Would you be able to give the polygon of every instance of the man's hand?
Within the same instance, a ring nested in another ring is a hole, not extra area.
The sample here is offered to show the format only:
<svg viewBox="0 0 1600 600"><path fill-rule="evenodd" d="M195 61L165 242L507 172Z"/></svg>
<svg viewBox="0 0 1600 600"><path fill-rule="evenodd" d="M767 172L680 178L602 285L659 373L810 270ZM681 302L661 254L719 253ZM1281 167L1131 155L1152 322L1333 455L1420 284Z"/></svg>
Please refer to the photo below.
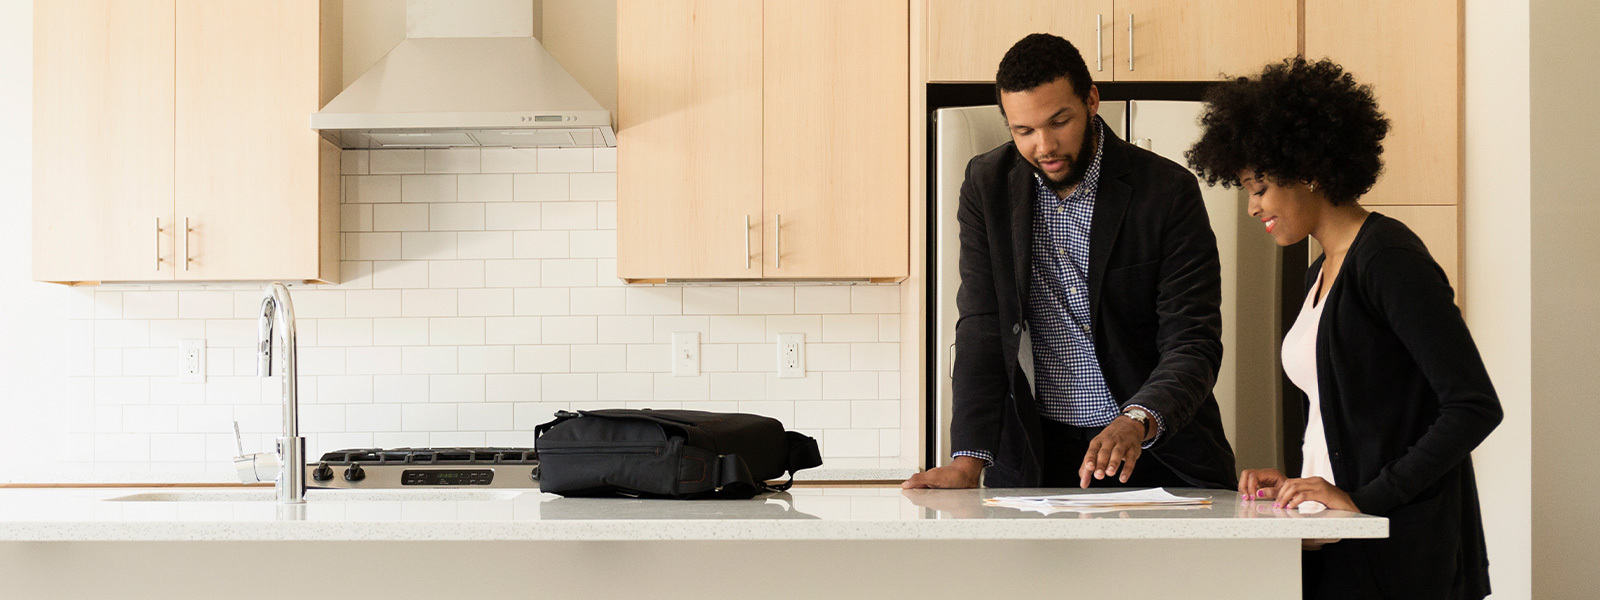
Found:
<svg viewBox="0 0 1600 600"><path fill-rule="evenodd" d="M968 456L956 456L951 464L915 474L901 485L903 489L927 488L973 488L978 487L985 464L983 460Z"/></svg>
<svg viewBox="0 0 1600 600"><path fill-rule="evenodd" d="M1118 417L1109 424L1091 442L1079 471L1081 488L1089 488L1091 478L1098 480L1120 474L1120 482L1127 483L1137 460L1141 456L1146 426L1128 417Z"/></svg>

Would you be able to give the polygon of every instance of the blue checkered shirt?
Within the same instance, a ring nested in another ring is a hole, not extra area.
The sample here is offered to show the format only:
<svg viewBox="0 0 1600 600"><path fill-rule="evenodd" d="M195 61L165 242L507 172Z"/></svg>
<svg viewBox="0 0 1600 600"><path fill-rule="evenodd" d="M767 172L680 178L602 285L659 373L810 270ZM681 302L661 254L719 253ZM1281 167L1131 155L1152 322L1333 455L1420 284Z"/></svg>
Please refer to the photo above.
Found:
<svg viewBox="0 0 1600 600"><path fill-rule="evenodd" d="M1026 308L1035 372L1034 395L1041 417L1079 427L1103 427L1122 414L1123 409L1108 388L1095 353L1088 289L1090 231L1097 194L1105 135L1103 122L1096 118L1096 151L1081 183L1067 197L1059 197L1036 173L1035 184L1030 301ZM954 456L974 456L992 465L993 453L986 450L955 451ZM1164 425L1158 412L1139 406L1155 417L1158 437Z"/></svg>

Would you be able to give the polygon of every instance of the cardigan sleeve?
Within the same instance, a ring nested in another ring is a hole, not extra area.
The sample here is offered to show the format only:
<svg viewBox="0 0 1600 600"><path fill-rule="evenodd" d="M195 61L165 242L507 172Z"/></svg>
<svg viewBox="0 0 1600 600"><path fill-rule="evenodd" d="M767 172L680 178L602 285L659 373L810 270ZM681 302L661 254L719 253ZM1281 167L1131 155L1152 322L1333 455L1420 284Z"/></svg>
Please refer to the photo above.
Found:
<svg viewBox="0 0 1600 600"><path fill-rule="evenodd" d="M1393 246L1377 250L1360 270L1360 283L1366 301L1380 312L1410 354L1439 400L1439 416L1408 451L1382 468L1377 478L1350 493L1353 500L1364 513L1382 515L1412 499L1467 457L1502 420L1503 411L1481 358L1457 306L1444 272L1424 250Z"/></svg>

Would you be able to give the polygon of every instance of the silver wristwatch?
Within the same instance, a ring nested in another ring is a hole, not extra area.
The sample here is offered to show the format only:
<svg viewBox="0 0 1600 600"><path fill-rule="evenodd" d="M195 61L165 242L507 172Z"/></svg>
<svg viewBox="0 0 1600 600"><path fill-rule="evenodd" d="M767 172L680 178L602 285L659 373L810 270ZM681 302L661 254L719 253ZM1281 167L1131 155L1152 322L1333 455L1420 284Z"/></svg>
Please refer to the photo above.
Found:
<svg viewBox="0 0 1600 600"><path fill-rule="evenodd" d="M1123 412L1123 415L1144 426L1144 436L1148 438L1150 431L1152 419L1150 413L1139 407L1130 407Z"/></svg>

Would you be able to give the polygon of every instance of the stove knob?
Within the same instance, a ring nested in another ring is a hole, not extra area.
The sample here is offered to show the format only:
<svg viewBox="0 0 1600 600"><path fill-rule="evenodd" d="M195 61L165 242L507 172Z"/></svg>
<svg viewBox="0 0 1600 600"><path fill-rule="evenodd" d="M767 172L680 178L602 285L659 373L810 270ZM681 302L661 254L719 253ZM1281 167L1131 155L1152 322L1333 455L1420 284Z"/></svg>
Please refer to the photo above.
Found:
<svg viewBox="0 0 1600 600"><path fill-rule="evenodd" d="M363 480L365 476L364 470L358 465L351 465L344 473L344 480L352 482L357 482Z"/></svg>
<svg viewBox="0 0 1600 600"><path fill-rule="evenodd" d="M319 463L317 467L312 471L312 478L316 481L330 481L333 477L333 470L325 463Z"/></svg>

